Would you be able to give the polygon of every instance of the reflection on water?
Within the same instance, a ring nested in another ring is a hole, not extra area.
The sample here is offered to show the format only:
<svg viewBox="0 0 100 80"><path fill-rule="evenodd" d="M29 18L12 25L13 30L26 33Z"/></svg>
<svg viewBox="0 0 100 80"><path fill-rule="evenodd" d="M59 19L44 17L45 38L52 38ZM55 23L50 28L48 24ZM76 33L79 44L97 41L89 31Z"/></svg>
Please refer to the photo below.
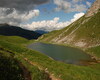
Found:
<svg viewBox="0 0 100 80"><path fill-rule="evenodd" d="M82 60L84 62L88 62L92 61L91 57L84 52L78 49L70 47L63 46L52 44L39 43L35 43L28 46L28 48L30 48L40 52L47 55L55 60L56 60L68 63L73 64L80 64L81 66Z"/></svg>

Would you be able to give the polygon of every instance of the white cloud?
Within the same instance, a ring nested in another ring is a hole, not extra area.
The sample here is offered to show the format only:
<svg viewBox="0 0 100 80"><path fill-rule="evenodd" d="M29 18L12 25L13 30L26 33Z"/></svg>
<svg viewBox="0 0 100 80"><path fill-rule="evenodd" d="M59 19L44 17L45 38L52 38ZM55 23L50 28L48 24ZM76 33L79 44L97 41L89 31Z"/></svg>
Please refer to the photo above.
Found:
<svg viewBox="0 0 100 80"><path fill-rule="evenodd" d="M21 23L29 20L34 17L39 15L39 10L32 10L28 12L22 13L21 13L18 11L14 9L11 10L13 11L8 14L6 13L11 9L9 8L0 8L0 23L7 23L13 25L17 25L17 26Z"/></svg>
<svg viewBox="0 0 100 80"><path fill-rule="evenodd" d="M36 6L50 2L50 0L28 0L30 1L26 0L9 0L11 1L5 0L1 0L0 5L0 23L7 23L12 25L16 25L19 26L21 22L22 23L23 23L29 20L34 17L38 16L40 12L38 11L40 10L33 10L35 6ZM66 12L81 12L86 10L87 9L85 4L84 6L82 3L79 3L83 0L52 0L55 2L53 3L57 5L57 6L55 10L57 11L62 10L64 10ZM57 28L53 27L55 29L62 28L64 26L69 24L71 22L66 21L68 22L58 22L59 20L59 18L55 18L54 20L44 21L40 21L38 22L39 24L42 23L40 24L44 23L48 23L49 25L50 26L55 26L53 25L57 26ZM87 1L86 3L89 7L90 6L90 2ZM37 22L36 21L36 24L34 23L36 26ZM24 1L25 3L22 2ZM47 26L48 26L48 25L44 25ZM5 3L6 2L8 3ZM22 4L19 4L20 3Z"/></svg>
<svg viewBox="0 0 100 80"><path fill-rule="evenodd" d="M73 19L72 19L69 21L63 22L59 22L59 19L61 18L56 17L52 20L46 20L48 21L45 20L36 22L32 22L31 24L22 25L20 26L24 26L22 27L30 30L42 30L49 31L58 30L63 28L67 26L78 19L85 14L83 13L78 13L74 15Z"/></svg>
<svg viewBox="0 0 100 80"><path fill-rule="evenodd" d="M81 12L87 10L87 6L83 4L82 3L83 0L54 0L54 4L58 6L54 9L57 11L63 10L65 12ZM89 4L90 3L86 4L89 5Z"/></svg>
<svg viewBox="0 0 100 80"><path fill-rule="evenodd" d="M32 10L36 8L35 7L40 5L45 4L50 2L50 0L0 0L0 23L7 23L12 25L16 25L19 26L21 22L22 23L23 23L28 20L34 17L39 15L39 10Z"/></svg>
<svg viewBox="0 0 100 80"><path fill-rule="evenodd" d="M91 3L87 1L86 0L86 4L88 5L89 8L91 5Z"/></svg>
<svg viewBox="0 0 100 80"><path fill-rule="evenodd" d="M71 19L71 22L74 22L75 21L84 15L84 13L78 13L76 14L75 14L73 19Z"/></svg>
<svg viewBox="0 0 100 80"><path fill-rule="evenodd" d="M72 0L72 2L78 2L83 0Z"/></svg>

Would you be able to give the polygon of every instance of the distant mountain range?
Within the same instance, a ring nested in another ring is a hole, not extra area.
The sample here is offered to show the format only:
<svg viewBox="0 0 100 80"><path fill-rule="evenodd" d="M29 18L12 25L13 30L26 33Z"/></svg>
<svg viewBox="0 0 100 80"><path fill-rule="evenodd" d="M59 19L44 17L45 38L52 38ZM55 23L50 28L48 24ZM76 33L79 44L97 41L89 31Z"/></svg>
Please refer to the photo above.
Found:
<svg viewBox="0 0 100 80"><path fill-rule="evenodd" d="M26 30L19 27L13 26L6 24L0 24L0 35L11 36L18 36L23 37L30 40L31 39L36 39L41 36L41 34L37 32L33 31Z"/></svg>
<svg viewBox="0 0 100 80"><path fill-rule="evenodd" d="M41 30L36 30L35 32L42 34L44 34L49 33L49 32Z"/></svg>
<svg viewBox="0 0 100 80"><path fill-rule="evenodd" d="M70 25L63 29L55 31L53 31L40 37L39 40L43 41L47 41L48 42L62 44L71 45L83 48L87 48L91 47L98 46L100 45L100 0L96 0L91 7L84 16L79 19Z"/></svg>

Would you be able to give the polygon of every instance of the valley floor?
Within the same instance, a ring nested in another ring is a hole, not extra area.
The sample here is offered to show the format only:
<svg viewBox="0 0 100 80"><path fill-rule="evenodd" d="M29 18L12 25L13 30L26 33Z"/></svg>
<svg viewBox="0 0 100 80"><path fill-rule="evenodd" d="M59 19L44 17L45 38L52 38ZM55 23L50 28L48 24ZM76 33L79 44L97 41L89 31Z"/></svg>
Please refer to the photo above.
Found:
<svg viewBox="0 0 100 80"><path fill-rule="evenodd" d="M85 66L81 66L69 64L67 64L57 61L55 61L51 59L45 55L33 50L27 49L25 46L30 43L34 41L29 41L23 38L16 37L14 38L12 37L0 36L1 37L0 40L0 47L6 50L10 51L14 53L13 57L22 63L29 72L31 76L31 80L100 80L100 65L99 63L91 65ZM97 51L97 55L95 56L100 57L98 56L100 52L98 50L100 47L96 47L98 48L89 49L88 52L92 53ZM20 72L18 73L21 73L20 70L16 70ZM20 78L16 80L21 80ZM6 69L6 67L3 68ZM8 74L9 73L5 74L8 75ZM0 75L1 76L2 72ZM7 54L9 54L8 52ZM7 56L6 54L5 56Z"/></svg>

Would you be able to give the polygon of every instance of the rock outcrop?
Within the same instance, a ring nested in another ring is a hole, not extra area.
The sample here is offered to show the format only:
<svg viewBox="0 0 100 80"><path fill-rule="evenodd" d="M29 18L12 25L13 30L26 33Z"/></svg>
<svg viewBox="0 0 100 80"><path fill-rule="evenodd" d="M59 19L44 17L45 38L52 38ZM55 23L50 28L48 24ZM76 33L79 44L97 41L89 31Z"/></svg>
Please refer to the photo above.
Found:
<svg viewBox="0 0 100 80"><path fill-rule="evenodd" d="M100 11L100 0L96 0L89 10L87 12L85 16L85 17L89 17L97 13L98 11L99 9Z"/></svg>

